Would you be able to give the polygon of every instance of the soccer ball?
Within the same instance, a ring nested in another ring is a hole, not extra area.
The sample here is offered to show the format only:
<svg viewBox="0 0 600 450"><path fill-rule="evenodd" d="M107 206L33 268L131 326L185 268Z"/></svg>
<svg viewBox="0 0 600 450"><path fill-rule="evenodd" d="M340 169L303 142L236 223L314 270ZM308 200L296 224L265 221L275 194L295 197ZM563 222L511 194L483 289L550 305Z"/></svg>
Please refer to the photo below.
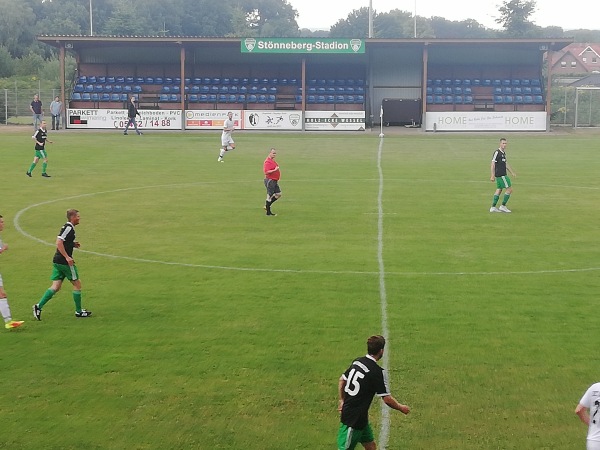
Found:
<svg viewBox="0 0 600 450"><path fill-rule="evenodd" d="M383 138L384 137L384 133L380 133L379 136L381 138Z"/></svg>

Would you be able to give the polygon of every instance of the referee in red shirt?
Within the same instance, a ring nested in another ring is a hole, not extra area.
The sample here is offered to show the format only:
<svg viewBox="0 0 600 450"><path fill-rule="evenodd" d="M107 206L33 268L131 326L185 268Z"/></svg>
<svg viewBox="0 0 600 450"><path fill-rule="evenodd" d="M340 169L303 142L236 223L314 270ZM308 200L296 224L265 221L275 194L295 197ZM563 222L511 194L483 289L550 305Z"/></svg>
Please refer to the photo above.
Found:
<svg viewBox="0 0 600 450"><path fill-rule="evenodd" d="M263 169L265 176L264 183L267 193L266 203L264 208L267 216L277 216L271 210L271 205L281 197L281 191L278 182L280 178L280 169L278 163L274 160L277 153L275 149L271 148L270 152L264 162Z"/></svg>

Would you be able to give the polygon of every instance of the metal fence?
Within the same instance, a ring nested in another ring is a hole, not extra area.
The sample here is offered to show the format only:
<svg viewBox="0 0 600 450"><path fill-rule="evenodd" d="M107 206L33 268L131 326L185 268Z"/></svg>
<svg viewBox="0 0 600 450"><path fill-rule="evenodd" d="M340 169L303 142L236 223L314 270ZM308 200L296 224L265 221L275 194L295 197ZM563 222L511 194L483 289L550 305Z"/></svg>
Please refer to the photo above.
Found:
<svg viewBox="0 0 600 450"><path fill-rule="evenodd" d="M591 89L589 90L580 90L578 95L576 87L558 84L552 87L552 101L550 115L551 125L556 126L579 127L600 127L600 91Z"/></svg>
<svg viewBox="0 0 600 450"><path fill-rule="evenodd" d="M24 124L31 123L33 126L33 116L30 109L30 105L33 100L34 95L38 94L41 101L45 120L51 121L50 105L56 96L60 96L60 89L23 89L15 88L13 89L3 89L0 101L0 123L9 124ZM64 108L63 106L63 120L64 118ZM60 123L64 123L62 119Z"/></svg>

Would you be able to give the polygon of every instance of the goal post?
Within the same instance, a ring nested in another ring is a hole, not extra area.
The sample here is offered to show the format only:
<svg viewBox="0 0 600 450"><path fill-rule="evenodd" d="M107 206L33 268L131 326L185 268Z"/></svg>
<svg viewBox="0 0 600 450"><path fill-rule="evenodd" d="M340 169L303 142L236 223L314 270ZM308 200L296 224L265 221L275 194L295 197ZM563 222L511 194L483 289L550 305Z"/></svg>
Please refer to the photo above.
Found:
<svg viewBox="0 0 600 450"><path fill-rule="evenodd" d="M576 87L575 100L575 113L574 126L575 128L588 127L600 127L600 87L584 86Z"/></svg>

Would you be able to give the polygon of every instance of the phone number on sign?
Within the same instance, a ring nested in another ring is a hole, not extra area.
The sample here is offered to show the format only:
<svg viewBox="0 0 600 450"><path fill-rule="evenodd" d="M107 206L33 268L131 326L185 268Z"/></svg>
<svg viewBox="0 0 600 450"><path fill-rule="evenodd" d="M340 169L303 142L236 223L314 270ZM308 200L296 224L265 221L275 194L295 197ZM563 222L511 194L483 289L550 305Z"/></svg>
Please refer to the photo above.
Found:
<svg viewBox="0 0 600 450"><path fill-rule="evenodd" d="M146 120L142 119L136 121L138 128L168 128L176 126L175 122L170 119L162 119ZM115 128L123 128L127 125L128 121L126 120L119 121L114 121L113 123Z"/></svg>

